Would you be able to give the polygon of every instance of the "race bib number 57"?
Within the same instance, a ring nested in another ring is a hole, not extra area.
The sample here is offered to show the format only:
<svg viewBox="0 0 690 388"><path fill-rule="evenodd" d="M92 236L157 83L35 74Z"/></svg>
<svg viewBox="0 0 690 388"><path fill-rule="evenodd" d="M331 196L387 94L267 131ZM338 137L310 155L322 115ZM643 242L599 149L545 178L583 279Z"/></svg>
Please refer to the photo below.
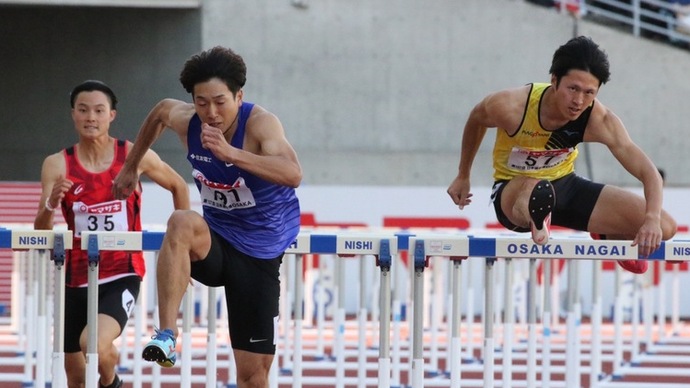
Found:
<svg viewBox="0 0 690 388"><path fill-rule="evenodd" d="M531 171L552 168L564 162L573 150L573 148L552 150L530 150L517 147L513 147L508 162L508 167L514 170L525 171Z"/></svg>

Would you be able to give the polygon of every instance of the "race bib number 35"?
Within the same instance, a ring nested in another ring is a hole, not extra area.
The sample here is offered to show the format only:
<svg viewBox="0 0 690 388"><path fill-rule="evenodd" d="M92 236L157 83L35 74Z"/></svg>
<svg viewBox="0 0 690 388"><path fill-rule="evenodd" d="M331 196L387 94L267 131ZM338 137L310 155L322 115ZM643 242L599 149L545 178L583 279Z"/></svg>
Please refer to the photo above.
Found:
<svg viewBox="0 0 690 388"><path fill-rule="evenodd" d="M128 226L126 204L124 200L117 200L91 205L87 205L81 202L74 202L73 209L75 220L75 227L77 237L81 236L81 231L124 231L128 230Z"/></svg>
<svg viewBox="0 0 690 388"><path fill-rule="evenodd" d="M517 147L512 148L508 162L508 167L514 170L525 171L541 170L542 169L552 168L564 162L573 150L573 148L552 150L530 150Z"/></svg>

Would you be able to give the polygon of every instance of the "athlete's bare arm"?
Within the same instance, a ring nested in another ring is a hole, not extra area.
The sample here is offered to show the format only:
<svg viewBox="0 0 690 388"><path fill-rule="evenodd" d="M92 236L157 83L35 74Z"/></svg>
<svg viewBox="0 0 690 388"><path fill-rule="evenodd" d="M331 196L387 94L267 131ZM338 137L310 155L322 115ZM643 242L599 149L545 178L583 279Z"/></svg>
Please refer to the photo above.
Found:
<svg viewBox="0 0 690 388"><path fill-rule="evenodd" d="M645 220L633 242L634 245L646 241L657 242L661 240L662 230L660 225L661 221L663 194L663 182L655 165L639 146L633 142L621 120L604 105L597 101L593 110L583 141L598 142L607 146L613 155L626 170L643 184L646 204Z"/></svg>
<svg viewBox="0 0 690 388"><path fill-rule="evenodd" d="M47 206L57 210L65 194L74 183L64 178L66 174L66 166L63 154L61 152L47 156L43 163L41 171L41 183L42 191L38 206L38 211L34 223L34 229L38 229L49 230L53 228L54 218L54 210L50 210Z"/></svg>
<svg viewBox="0 0 690 388"><path fill-rule="evenodd" d="M143 174L150 178L155 183L172 193L174 208L178 210L186 210L190 209L189 189L187 184L181 176L171 167L160 158L159 155L152 150L148 150L139 164L139 175ZM130 143L127 145L131 148L133 144Z"/></svg>
<svg viewBox="0 0 690 388"><path fill-rule="evenodd" d="M521 121L529 91L529 85L517 88L504 90L488 95L473 108L469 115L463 131L460 159L458 174L449 187L447 191L453 201L461 208L471 203L470 180L472 166L479 148L488 128L500 128L507 131L516 131Z"/></svg>
<svg viewBox="0 0 690 388"><path fill-rule="evenodd" d="M179 100L171 99L163 99L149 113L143 123L122 169L113 182L113 193L116 199L126 199L136 187L139 180L139 164L144 156L166 127L175 132L186 147L186 137L189 121L194 113L193 105Z"/></svg>
<svg viewBox="0 0 690 388"><path fill-rule="evenodd" d="M219 136L219 132L208 130L202 126L202 145L211 151L219 159L235 165L240 168L275 184L291 187L298 187L302 178L302 170L295 151L286 138L282 124L276 116L255 104L246 124L244 145L242 149L231 146L224 138Z"/></svg>

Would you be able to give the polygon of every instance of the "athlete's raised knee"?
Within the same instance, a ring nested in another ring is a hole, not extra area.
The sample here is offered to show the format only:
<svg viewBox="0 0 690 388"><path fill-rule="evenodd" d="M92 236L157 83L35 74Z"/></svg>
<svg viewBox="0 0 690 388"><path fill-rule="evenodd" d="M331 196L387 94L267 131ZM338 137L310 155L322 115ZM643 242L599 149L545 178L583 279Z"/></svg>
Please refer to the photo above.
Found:
<svg viewBox="0 0 690 388"><path fill-rule="evenodd" d="M187 231L192 228L194 224L193 221L195 217L199 217L198 213L190 210L175 210L168 219L167 224L167 233L173 233L177 231Z"/></svg>
<svg viewBox="0 0 690 388"><path fill-rule="evenodd" d="M668 240L674 237L677 232L677 224L675 220L671 217L665 217L667 218L664 223L663 221L662 224L662 240Z"/></svg>

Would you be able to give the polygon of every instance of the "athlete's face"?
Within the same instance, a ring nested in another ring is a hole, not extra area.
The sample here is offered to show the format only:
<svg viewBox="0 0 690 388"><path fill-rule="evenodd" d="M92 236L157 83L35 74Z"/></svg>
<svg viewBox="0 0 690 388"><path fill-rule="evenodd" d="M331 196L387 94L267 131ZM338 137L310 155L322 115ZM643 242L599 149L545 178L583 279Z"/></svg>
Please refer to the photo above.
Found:
<svg viewBox="0 0 690 388"><path fill-rule="evenodd" d="M74 107L71 112L73 121L76 129L80 137L90 138L94 138L108 134L110 124L114 119L116 115L116 111L111 109L110 101L105 93L98 91L85 91L78 94L74 103Z"/></svg>
<svg viewBox="0 0 690 388"><path fill-rule="evenodd" d="M582 113L594 100L598 93L600 84L598 79L589 72L580 70L570 70L566 75L562 77L558 86L555 76L552 76L552 86L556 92L557 100L557 106L561 114L571 121L577 119Z"/></svg>
<svg viewBox="0 0 690 388"><path fill-rule="evenodd" d="M218 128L223 132L227 131L234 122L242 102L242 89L234 96L225 83L217 78L213 78L207 82L199 83L194 86L194 103L196 112L199 116L202 122Z"/></svg>

